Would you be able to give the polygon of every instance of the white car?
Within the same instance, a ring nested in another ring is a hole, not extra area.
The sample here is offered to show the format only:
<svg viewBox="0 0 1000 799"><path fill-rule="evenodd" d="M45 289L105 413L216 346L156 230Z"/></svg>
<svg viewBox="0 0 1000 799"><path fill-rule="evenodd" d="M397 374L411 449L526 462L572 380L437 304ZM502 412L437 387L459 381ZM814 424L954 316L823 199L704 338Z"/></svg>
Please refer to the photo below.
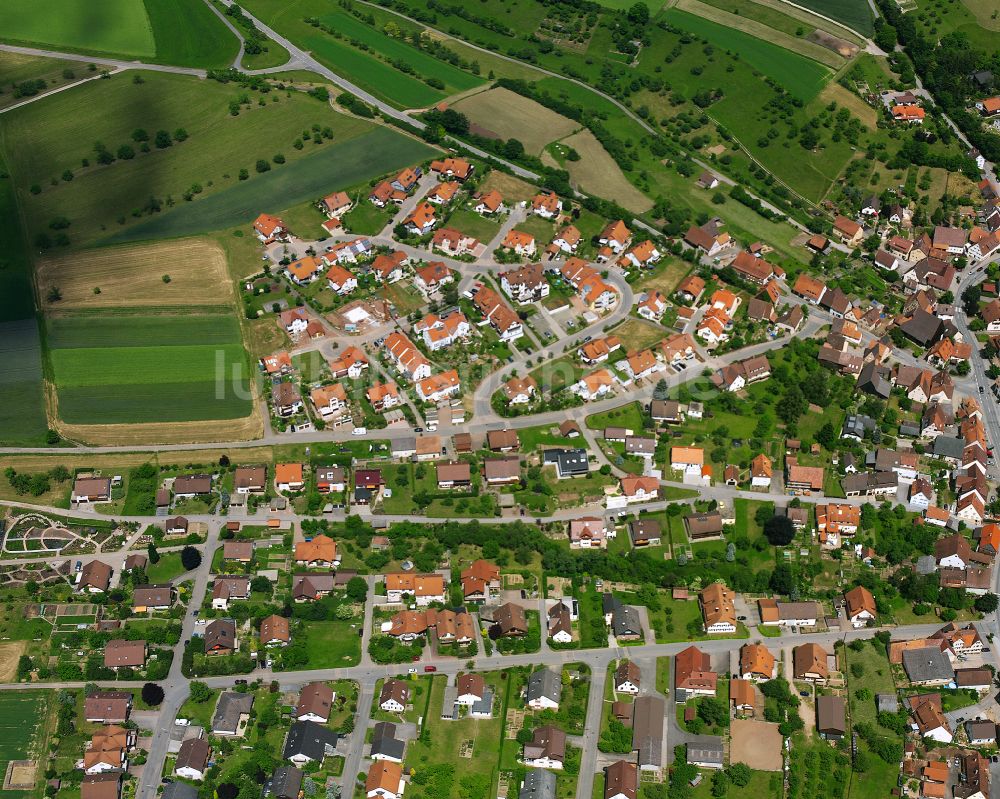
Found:
<svg viewBox="0 0 1000 799"><path fill-rule="evenodd" d="M357 427L352 430L352 435L358 436L367 435L367 427Z"/></svg>
<svg viewBox="0 0 1000 799"><path fill-rule="evenodd" d="M415 674L417 673L417 669L415 668L409 668L408 670L408 674Z"/></svg>

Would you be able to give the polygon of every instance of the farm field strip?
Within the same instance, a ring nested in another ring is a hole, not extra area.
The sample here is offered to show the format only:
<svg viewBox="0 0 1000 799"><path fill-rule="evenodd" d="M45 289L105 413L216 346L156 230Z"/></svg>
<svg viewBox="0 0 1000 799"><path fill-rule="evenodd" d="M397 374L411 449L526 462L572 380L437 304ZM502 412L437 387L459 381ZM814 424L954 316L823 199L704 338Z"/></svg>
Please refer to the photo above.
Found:
<svg viewBox="0 0 1000 799"><path fill-rule="evenodd" d="M152 341L161 346L182 346L197 342L203 345L224 345L239 341L240 331L238 321L229 313L196 314L180 316L159 316L140 314L134 317L120 316L111 320L95 318L91 315L78 313L50 316L47 323L47 344L52 349L61 349L111 347L148 347Z"/></svg>
<svg viewBox="0 0 1000 799"><path fill-rule="evenodd" d="M113 347L92 348L53 349L51 355L58 385L66 387L102 386L109 381L130 385L195 382L213 379L217 369L217 359L221 356L227 365L244 361L242 346L235 344L220 345L197 345L181 346Z"/></svg>

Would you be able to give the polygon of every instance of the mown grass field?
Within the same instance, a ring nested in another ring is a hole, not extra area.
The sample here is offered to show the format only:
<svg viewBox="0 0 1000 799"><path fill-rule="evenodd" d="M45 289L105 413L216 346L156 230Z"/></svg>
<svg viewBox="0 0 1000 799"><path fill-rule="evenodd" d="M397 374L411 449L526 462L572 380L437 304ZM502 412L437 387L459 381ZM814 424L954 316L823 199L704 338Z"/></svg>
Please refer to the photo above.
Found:
<svg viewBox="0 0 1000 799"><path fill-rule="evenodd" d="M325 148L284 168L235 185L221 192L161 214L113 236L112 242L193 235L252 221L261 210L280 211L274 204L287 207L366 180L384 172L393 171L431 156L436 152L433 148L388 128L368 126L363 134Z"/></svg>
<svg viewBox="0 0 1000 799"><path fill-rule="evenodd" d="M0 0L0 35L4 40L33 44L58 50L116 55L132 59L163 62L180 66L222 67L230 64L238 53L238 41L201 0L102 0L98 4L80 0L54 0L41 4L26 0Z"/></svg>
<svg viewBox="0 0 1000 799"><path fill-rule="evenodd" d="M244 417L253 412L248 383L249 369L236 320L229 314L212 314L200 319L188 316L62 316L48 320L49 357L56 386L59 418L70 424L113 424L198 421Z"/></svg>
<svg viewBox="0 0 1000 799"><path fill-rule="evenodd" d="M228 104L242 93L233 86L180 75L144 72L142 84L133 83L130 73L91 83L6 113L2 142L12 168L32 242L39 233L53 234L48 225L58 216L71 222L64 230L73 245L89 243L141 222L151 196L161 202L161 211L153 218L169 216L174 207L198 206L193 215L202 216L205 199L238 185L252 208L249 220L266 208L287 189L302 185L303 175L313 175L306 194L295 191L287 204L317 196L327 189L322 177L340 159L310 164L300 173L284 176L300 162L373 130L373 124L332 112L327 105L300 93L251 95L251 104L232 117ZM396 152L389 142L403 137L387 131L368 153L364 147L349 154L349 163L340 167L362 179L379 169L392 169ZM145 130L151 139L159 129L172 133L183 127L189 138L161 149L151 143L147 154L131 138L137 127ZM101 166L96 163L95 140L115 154L123 144L134 148L136 157ZM308 140L300 151L292 144L306 133L311 137L314 126L331 129L332 139ZM261 176L254 169L258 158L270 163L276 153L287 159ZM243 220L241 215L229 223L223 214L220 221L198 231L221 228ZM189 204L181 196L196 184L202 189ZM248 169L249 180L238 181L240 169ZM72 169L72 178L67 182L63 171ZM420 146L420 155L431 151Z"/></svg>
<svg viewBox="0 0 1000 799"><path fill-rule="evenodd" d="M0 257L0 325L0 354L6 367L0 374L0 442L33 446L42 443L47 427L43 390L41 347L32 291L30 258L21 229L12 182L8 177L0 180L0 212L9 223L4 249ZM0 157L0 173L6 173L5 162Z"/></svg>

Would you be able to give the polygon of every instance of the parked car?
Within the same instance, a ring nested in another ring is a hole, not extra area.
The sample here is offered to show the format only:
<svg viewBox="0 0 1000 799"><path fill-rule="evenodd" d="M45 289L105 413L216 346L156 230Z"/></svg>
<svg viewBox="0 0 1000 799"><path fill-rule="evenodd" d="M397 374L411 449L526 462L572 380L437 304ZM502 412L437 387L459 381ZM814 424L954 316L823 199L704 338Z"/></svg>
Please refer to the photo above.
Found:
<svg viewBox="0 0 1000 799"><path fill-rule="evenodd" d="M424 667L424 672L435 672L437 671L437 667L432 665L429 665Z"/></svg>

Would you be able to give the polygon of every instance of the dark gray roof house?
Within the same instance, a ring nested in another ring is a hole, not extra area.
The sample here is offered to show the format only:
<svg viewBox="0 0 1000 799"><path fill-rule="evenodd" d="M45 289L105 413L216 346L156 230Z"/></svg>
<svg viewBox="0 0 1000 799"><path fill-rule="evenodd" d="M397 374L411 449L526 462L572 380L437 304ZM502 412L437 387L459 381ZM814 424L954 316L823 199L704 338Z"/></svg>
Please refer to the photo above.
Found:
<svg viewBox="0 0 1000 799"><path fill-rule="evenodd" d="M295 766L278 766L274 771L265 784L263 792L265 799L272 797L276 799L298 799L303 779L303 772Z"/></svg>
<svg viewBox="0 0 1000 799"><path fill-rule="evenodd" d="M544 452L543 463L555 465L558 478L581 476L589 473L588 455L586 449L577 448L573 449L549 449Z"/></svg>
<svg viewBox="0 0 1000 799"><path fill-rule="evenodd" d="M198 790L193 784L176 781L163 786L162 799L197 799L198 795Z"/></svg>
<svg viewBox="0 0 1000 799"><path fill-rule="evenodd" d="M637 698L634 703L632 749L638 751L638 764L641 769L652 769L659 770L663 765L665 702L660 695L645 695Z"/></svg>
<svg viewBox="0 0 1000 799"><path fill-rule="evenodd" d="M211 730L214 735L236 735L239 729L241 717L249 715L254 703L254 698L253 694L230 691L225 691L219 697L212 721Z"/></svg>
<svg viewBox="0 0 1000 799"><path fill-rule="evenodd" d="M954 677L953 668L947 655L937 646L930 646L917 649L905 650L902 656L904 670L912 683L923 685L942 685L951 682Z"/></svg>
<svg viewBox="0 0 1000 799"><path fill-rule="evenodd" d="M860 441L865 437L866 432L874 430L876 426L875 421L870 417L862 415L852 415L846 417L842 430L841 437L847 438L848 437L854 438Z"/></svg>
<svg viewBox="0 0 1000 799"><path fill-rule="evenodd" d="M517 799L556 799L556 773L545 769L530 769L526 772Z"/></svg>
<svg viewBox="0 0 1000 799"><path fill-rule="evenodd" d="M337 733L322 725L311 721L303 721L292 724L285 741L282 757L287 760L307 762L312 761L320 761L335 750L338 739Z"/></svg>
<svg viewBox="0 0 1000 799"><path fill-rule="evenodd" d="M934 438L933 445L933 453L935 457L940 457L958 461L962 460L965 444L963 439L955 437L942 435Z"/></svg>
<svg viewBox="0 0 1000 799"><path fill-rule="evenodd" d="M897 694L891 693L880 693L876 695L876 702L878 711L883 712L894 713L898 712L899 706Z"/></svg>
<svg viewBox="0 0 1000 799"><path fill-rule="evenodd" d="M861 391L884 398L888 398L891 391L891 385L885 375L889 372L886 368L877 364L873 361L869 361L862 368L858 378L857 388Z"/></svg>
<svg viewBox="0 0 1000 799"><path fill-rule="evenodd" d="M533 672L529 677L526 690L526 700L529 704L546 698L558 706L561 696L561 677L549 668L543 668Z"/></svg>
<svg viewBox="0 0 1000 799"><path fill-rule="evenodd" d="M374 725L371 747L371 756L374 760L378 755L383 759L388 759L398 762L402 762L405 748L405 741L396 738L396 725L390 722L380 722Z"/></svg>
<svg viewBox="0 0 1000 799"><path fill-rule="evenodd" d="M988 744L996 741L997 737L997 726L995 722L987 719L973 719L966 721L965 725L970 744L975 745L979 745Z"/></svg>
<svg viewBox="0 0 1000 799"><path fill-rule="evenodd" d="M702 736L694 741L689 741L686 745L686 760L688 764L711 768L723 768L724 762L724 747L721 737L713 736Z"/></svg>
<svg viewBox="0 0 1000 799"><path fill-rule="evenodd" d="M611 625L612 631L616 638L640 638L643 634L640 616L636 608L622 604L613 611Z"/></svg>

